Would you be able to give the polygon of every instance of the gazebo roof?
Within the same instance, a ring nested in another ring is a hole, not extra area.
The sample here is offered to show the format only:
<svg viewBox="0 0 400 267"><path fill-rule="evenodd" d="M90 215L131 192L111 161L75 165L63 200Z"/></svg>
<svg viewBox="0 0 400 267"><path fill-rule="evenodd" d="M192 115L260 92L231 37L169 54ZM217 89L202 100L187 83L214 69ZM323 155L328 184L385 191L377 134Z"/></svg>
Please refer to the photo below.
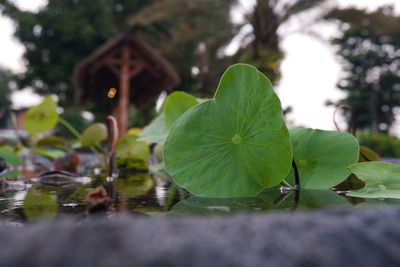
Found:
<svg viewBox="0 0 400 267"><path fill-rule="evenodd" d="M122 57L122 46L128 46L130 50L130 60L132 63L132 75L129 82L130 86L130 103L134 103L136 107L142 108L157 97L162 90L169 91L180 82L178 75L172 65L147 43L139 39L129 32L125 32L111 40L97 49L88 57L77 64L74 70L73 78L75 86L75 93L76 99L79 104L83 104L91 100L102 98L106 99L109 88L119 88L120 77L118 76L120 71L118 63ZM142 67L135 70L136 65Z"/></svg>

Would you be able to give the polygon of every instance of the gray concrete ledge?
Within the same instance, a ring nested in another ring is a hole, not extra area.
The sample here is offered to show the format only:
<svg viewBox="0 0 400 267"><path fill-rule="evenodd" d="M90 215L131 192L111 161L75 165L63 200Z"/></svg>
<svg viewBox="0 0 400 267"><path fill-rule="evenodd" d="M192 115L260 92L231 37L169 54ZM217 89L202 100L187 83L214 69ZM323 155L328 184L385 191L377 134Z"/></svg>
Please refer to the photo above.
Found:
<svg viewBox="0 0 400 267"><path fill-rule="evenodd" d="M99 267L122 266L241 266L272 266L276 267L295 266L364 266L400 266L400 207L369 207L362 209L336 209L316 212L272 213L261 215L237 215L230 217L191 218L187 217L147 217L124 216L110 219L102 217L94 217L81 222L60 220L51 222L31 224L21 227L11 227L6 224L0 225L0 266L18 266L95 266Z"/></svg>

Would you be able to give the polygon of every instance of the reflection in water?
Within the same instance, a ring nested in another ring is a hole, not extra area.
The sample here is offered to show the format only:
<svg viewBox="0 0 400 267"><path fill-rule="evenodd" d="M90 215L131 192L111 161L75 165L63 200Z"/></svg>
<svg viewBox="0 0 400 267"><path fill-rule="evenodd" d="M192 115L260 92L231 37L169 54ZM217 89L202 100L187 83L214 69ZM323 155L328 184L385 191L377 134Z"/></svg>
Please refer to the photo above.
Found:
<svg viewBox="0 0 400 267"><path fill-rule="evenodd" d="M192 196L183 189L172 184L168 179L142 172L133 174L122 174L116 179L107 179L107 173L99 173L95 175L90 183L86 184L75 183L64 186L48 186L30 181L26 184L22 181L11 181L3 182L0 189L0 218L7 221L20 222L45 218L58 218L68 216L79 220L88 215L87 210L93 209L93 204L101 203L102 209L107 215L113 215L121 212L135 214L142 213L158 215L166 214L171 215L227 215L242 212L288 211L295 210L311 210L337 206L360 206L380 204L399 204L400 200L389 199L383 200L352 198L327 190L312 190L288 191L282 192L277 188L266 189L255 197L230 199L204 198ZM88 194L94 191L91 198L87 198Z"/></svg>
<svg viewBox="0 0 400 267"><path fill-rule="evenodd" d="M47 185L34 182L25 183L21 181L16 182L10 181L6 183L0 191L1 195L0 202L0 218L12 221L24 221L35 220L43 218L55 218L67 216L79 219L87 215L87 209L93 210L105 210L109 215L120 212L136 213L164 213L171 209L171 207L181 200L185 199L189 196L187 192L174 186L167 180L158 177L154 177L147 173L125 174L116 179L106 180L107 176L104 172L93 177L91 182L87 184L73 183L74 184L67 183L62 186ZM87 199L88 194L92 191L91 198Z"/></svg>

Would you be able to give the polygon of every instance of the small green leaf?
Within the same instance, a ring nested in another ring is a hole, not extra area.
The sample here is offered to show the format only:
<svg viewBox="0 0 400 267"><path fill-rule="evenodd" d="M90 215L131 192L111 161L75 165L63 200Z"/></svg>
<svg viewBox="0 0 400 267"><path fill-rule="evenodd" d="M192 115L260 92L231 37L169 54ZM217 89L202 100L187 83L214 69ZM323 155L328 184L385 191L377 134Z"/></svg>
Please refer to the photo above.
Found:
<svg viewBox="0 0 400 267"><path fill-rule="evenodd" d="M142 141L137 141L137 136L133 134L126 134L125 136L118 141L116 147L116 151L117 157L128 157L137 158L142 160L146 162L148 159L150 155L150 151L149 147L146 142Z"/></svg>
<svg viewBox="0 0 400 267"><path fill-rule="evenodd" d="M150 125L146 126L138 135L140 136L139 141L147 141L153 143L163 142L166 138L168 134L169 129L166 124L165 121L165 116L163 111L162 113L153 120Z"/></svg>
<svg viewBox="0 0 400 267"><path fill-rule="evenodd" d="M42 133L50 130L55 127L58 121L57 104L51 96L47 96L42 103L36 106L32 107L27 111L23 124L25 130L31 135L38 133Z"/></svg>
<svg viewBox="0 0 400 267"><path fill-rule="evenodd" d="M170 128L175 121L186 111L190 108L198 104L199 103L196 98L184 92L176 91L175 91L167 98L164 109L165 117L165 122L167 127Z"/></svg>
<svg viewBox="0 0 400 267"><path fill-rule="evenodd" d="M86 129L83 133L81 137L81 146L84 147L91 146L99 143L103 141L107 140L108 136L107 129L106 125L102 123L94 123Z"/></svg>
<svg viewBox="0 0 400 267"><path fill-rule="evenodd" d="M17 166L21 164L21 158L17 153L13 151L13 148L5 146L4 146L0 148L0 157L4 159L8 165L13 166Z"/></svg>
<svg viewBox="0 0 400 267"><path fill-rule="evenodd" d="M400 198L400 167L396 165L388 163L380 162L365 162L352 165L349 168L352 173L365 182L366 186L362 189L355 191L350 192L348 195L353 197L372 198Z"/></svg>
<svg viewBox="0 0 400 267"><path fill-rule="evenodd" d="M169 131L174 122L186 111L193 106L200 102L194 97L184 92L176 91L169 95L165 103L163 110L157 118L153 120L151 124L143 129L139 134L140 138L139 141L146 141L156 143L165 141Z"/></svg>
<svg viewBox="0 0 400 267"><path fill-rule="evenodd" d="M301 188L308 189L328 189L333 187L349 176L348 166L358 161L359 147L357 140L350 134L341 132L317 130L311 129L299 128L290 130L293 150L294 158L299 174ZM287 179L289 183L294 184L294 176L292 170Z"/></svg>
<svg viewBox="0 0 400 267"><path fill-rule="evenodd" d="M283 120L281 104L273 90L270 81L261 73L251 66L243 64L238 64L231 67L224 73L214 98L197 105L185 112L175 123L171 129L164 145L164 158L167 170L177 184L185 188L195 195L207 197L223 197L227 198L252 196L267 187L271 187L281 182L288 173L291 167L292 155L289 133Z"/></svg>

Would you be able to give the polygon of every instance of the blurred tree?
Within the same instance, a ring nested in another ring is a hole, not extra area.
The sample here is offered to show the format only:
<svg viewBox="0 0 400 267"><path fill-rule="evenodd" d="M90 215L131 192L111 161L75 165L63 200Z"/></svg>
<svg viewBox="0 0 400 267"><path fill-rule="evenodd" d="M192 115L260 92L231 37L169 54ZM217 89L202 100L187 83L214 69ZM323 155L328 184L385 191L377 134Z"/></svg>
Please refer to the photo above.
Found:
<svg viewBox="0 0 400 267"><path fill-rule="evenodd" d="M288 1L284 0L257 0L255 5L251 13L246 16L247 23L250 23L253 29L251 33L252 41L243 48L238 51L235 57L238 61L248 63L254 65L262 72L268 76L272 83L277 83L281 77L280 68L281 60L285 57L280 45L280 37L277 31L291 19L297 15L322 5L327 0L292 0Z"/></svg>
<svg viewBox="0 0 400 267"><path fill-rule="evenodd" d="M71 76L74 65L115 34L124 28L121 17L142 7L144 2L151 3L152 1L101 0L95 1L55 0L49 0L47 4L36 13L28 11L22 11L9 0L0 0L0 10L14 21L16 25L15 35L26 48L23 56L27 63L25 72L17 77L20 89L29 85L40 95L54 94L58 96L62 106L73 106L73 88Z"/></svg>
<svg viewBox="0 0 400 267"><path fill-rule="evenodd" d="M334 104L346 104L352 106L357 119L357 127L361 129L369 128L373 134L379 130L388 132L395 119L394 109L400 106L400 17L394 15L392 7L387 6L370 13L365 11L352 8L348 9L336 9L327 15L327 20L339 20L343 32L342 36L333 40L334 44L338 45L339 49L338 53L343 61L346 76L336 86L347 93L347 97ZM344 113L350 125L350 113Z"/></svg>
<svg viewBox="0 0 400 267"><path fill-rule="evenodd" d="M11 74L9 71L0 68L0 96L1 94L0 101L0 127L4 127L7 120L6 113L7 115L7 110L10 108L11 104L10 98L11 92L10 84L11 80Z"/></svg>
<svg viewBox="0 0 400 267"><path fill-rule="evenodd" d="M224 47L230 42L237 32L237 28L232 24L230 16L230 10L237 2L237 0L226 0L222 1L208 0L160 0L132 15L127 21L128 25L136 31L141 33L144 38L161 51L175 67L180 75L181 83L177 90L188 91L196 94L200 96L212 96L218 84L220 76L232 62L229 57L226 57L223 52Z"/></svg>
<svg viewBox="0 0 400 267"><path fill-rule="evenodd" d="M76 63L87 56L99 46L115 35L128 27L162 52L176 68L182 80L181 86L177 89L194 92L199 91L206 95L214 91L217 80L208 76L216 76L214 70L219 74L224 67L217 68L220 64L213 64L220 60L219 54L221 47L231 40L235 33L230 19L229 10L236 0L215 1L211 0L145 0L100 0L96 1L82 0L49 0L46 6L35 13L21 10L13 4L11 0L0 0L0 10L6 15L13 19L17 27L15 35L26 48L24 55L27 65L26 72L18 76L19 87L31 86L39 94L57 94L60 100L60 105L67 107L73 105L74 93L71 77L73 68Z"/></svg>

